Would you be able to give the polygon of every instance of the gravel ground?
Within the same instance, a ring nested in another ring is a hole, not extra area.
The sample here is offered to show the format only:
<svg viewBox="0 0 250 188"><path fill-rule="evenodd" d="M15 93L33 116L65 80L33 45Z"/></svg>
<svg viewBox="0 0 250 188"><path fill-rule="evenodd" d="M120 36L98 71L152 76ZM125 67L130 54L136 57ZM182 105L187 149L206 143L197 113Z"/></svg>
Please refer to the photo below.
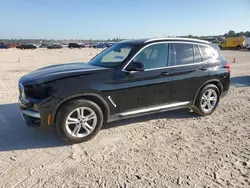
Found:
<svg viewBox="0 0 250 188"><path fill-rule="evenodd" d="M232 77L232 86L228 95L220 103L216 111L211 116L200 117L186 110L182 110L129 119L111 123L105 126L95 138L89 142L70 146L63 143L57 135L54 129L45 132L27 127L22 120L16 103L18 95L17 84L19 78L30 71L45 66L58 63L87 61L99 51L92 49L75 49L49 50L45 49L33 50L24 50L10 49L0 51L0 187L90 187L198 187L210 188L219 187L250 187L250 57L250 51L222 51L229 63L236 57L236 64L231 63Z"/></svg>

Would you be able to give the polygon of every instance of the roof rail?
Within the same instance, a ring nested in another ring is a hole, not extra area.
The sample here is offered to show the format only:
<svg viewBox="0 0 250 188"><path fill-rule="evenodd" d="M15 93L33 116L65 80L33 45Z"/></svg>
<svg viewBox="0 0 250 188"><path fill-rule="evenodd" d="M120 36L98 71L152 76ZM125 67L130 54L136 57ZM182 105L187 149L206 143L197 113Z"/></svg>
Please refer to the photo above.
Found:
<svg viewBox="0 0 250 188"><path fill-rule="evenodd" d="M145 41L144 43L156 41L161 40L177 40L190 41L194 41L206 43L210 43L210 42L203 40L196 39L190 38L181 38L175 37L177 38L153 38Z"/></svg>

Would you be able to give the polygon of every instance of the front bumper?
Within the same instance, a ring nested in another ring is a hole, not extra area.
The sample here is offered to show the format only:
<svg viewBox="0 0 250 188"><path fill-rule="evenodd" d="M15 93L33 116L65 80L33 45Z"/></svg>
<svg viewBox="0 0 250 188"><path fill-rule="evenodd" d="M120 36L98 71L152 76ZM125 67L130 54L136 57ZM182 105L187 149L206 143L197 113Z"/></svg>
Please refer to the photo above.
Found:
<svg viewBox="0 0 250 188"><path fill-rule="evenodd" d="M24 100L22 97L22 95L19 95L19 106L21 111L21 115L23 119L26 123L29 126L36 127L34 128L46 129L50 128L53 124L53 123L48 121L48 117L52 115L51 113L53 108L49 105L53 99L38 100L29 98Z"/></svg>
<svg viewBox="0 0 250 188"><path fill-rule="evenodd" d="M21 115L23 119L27 124L29 126L36 127L40 127L41 125L41 117L39 112L35 107L34 109L34 104L28 101L23 99L22 96L19 96L19 106L21 111Z"/></svg>

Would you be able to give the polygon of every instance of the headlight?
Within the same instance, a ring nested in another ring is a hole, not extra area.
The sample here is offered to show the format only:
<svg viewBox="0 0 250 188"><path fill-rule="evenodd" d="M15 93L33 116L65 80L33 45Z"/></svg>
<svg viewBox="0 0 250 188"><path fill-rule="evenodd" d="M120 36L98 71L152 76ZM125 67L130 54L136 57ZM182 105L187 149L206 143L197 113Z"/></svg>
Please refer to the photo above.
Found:
<svg viewBox="0 0 250 188"><path fill-rule="evenodd" d="M20 83L18 85L20 95L21 95L24 100L26 98L24 90L25 90L24 86Z"/></svg>
<svg viewBox="0 0 250 188"><path fill-rule="evenodd" d="M51 88L47 85L43 84L39 85L41 84L38 85L26 86L24 90L25 95L26 97L30 97L36 99L43 99L49 97L51 93Z"/></svg>

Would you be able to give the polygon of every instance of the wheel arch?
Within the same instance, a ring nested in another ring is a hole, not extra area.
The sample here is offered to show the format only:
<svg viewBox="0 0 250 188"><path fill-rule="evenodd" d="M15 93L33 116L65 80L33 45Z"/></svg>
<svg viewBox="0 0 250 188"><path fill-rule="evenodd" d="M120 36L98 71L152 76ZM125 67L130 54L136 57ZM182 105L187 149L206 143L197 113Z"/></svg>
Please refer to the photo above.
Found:
<svg viewBox="0 0 250 188"><path fill-rule="evenodd" d="M103 97L98 94L94 93L83 93L85 94L81 94L73 95L69 97L64 99L58 103L53 111L52 116L52 123L55 124L57 115L58 115L58 112L61 107L68 102L75 100L84 99L89 100L97 104L101 109L103 113L104 117L104 122L107 122L108 118L110 114L110 109L108 104Z"/></svg>
<svg viewBox="0 0 250 188"><path fill-rule="evenodd" d="M207 85L209 84L213 84L217 86L220 92L220 96L223 91L223 87L220 81L221 80L215 79L211 79L213 80L209 80L203 83L198 90L193 101L193 105L194 104L200 91Z"/></svg>

